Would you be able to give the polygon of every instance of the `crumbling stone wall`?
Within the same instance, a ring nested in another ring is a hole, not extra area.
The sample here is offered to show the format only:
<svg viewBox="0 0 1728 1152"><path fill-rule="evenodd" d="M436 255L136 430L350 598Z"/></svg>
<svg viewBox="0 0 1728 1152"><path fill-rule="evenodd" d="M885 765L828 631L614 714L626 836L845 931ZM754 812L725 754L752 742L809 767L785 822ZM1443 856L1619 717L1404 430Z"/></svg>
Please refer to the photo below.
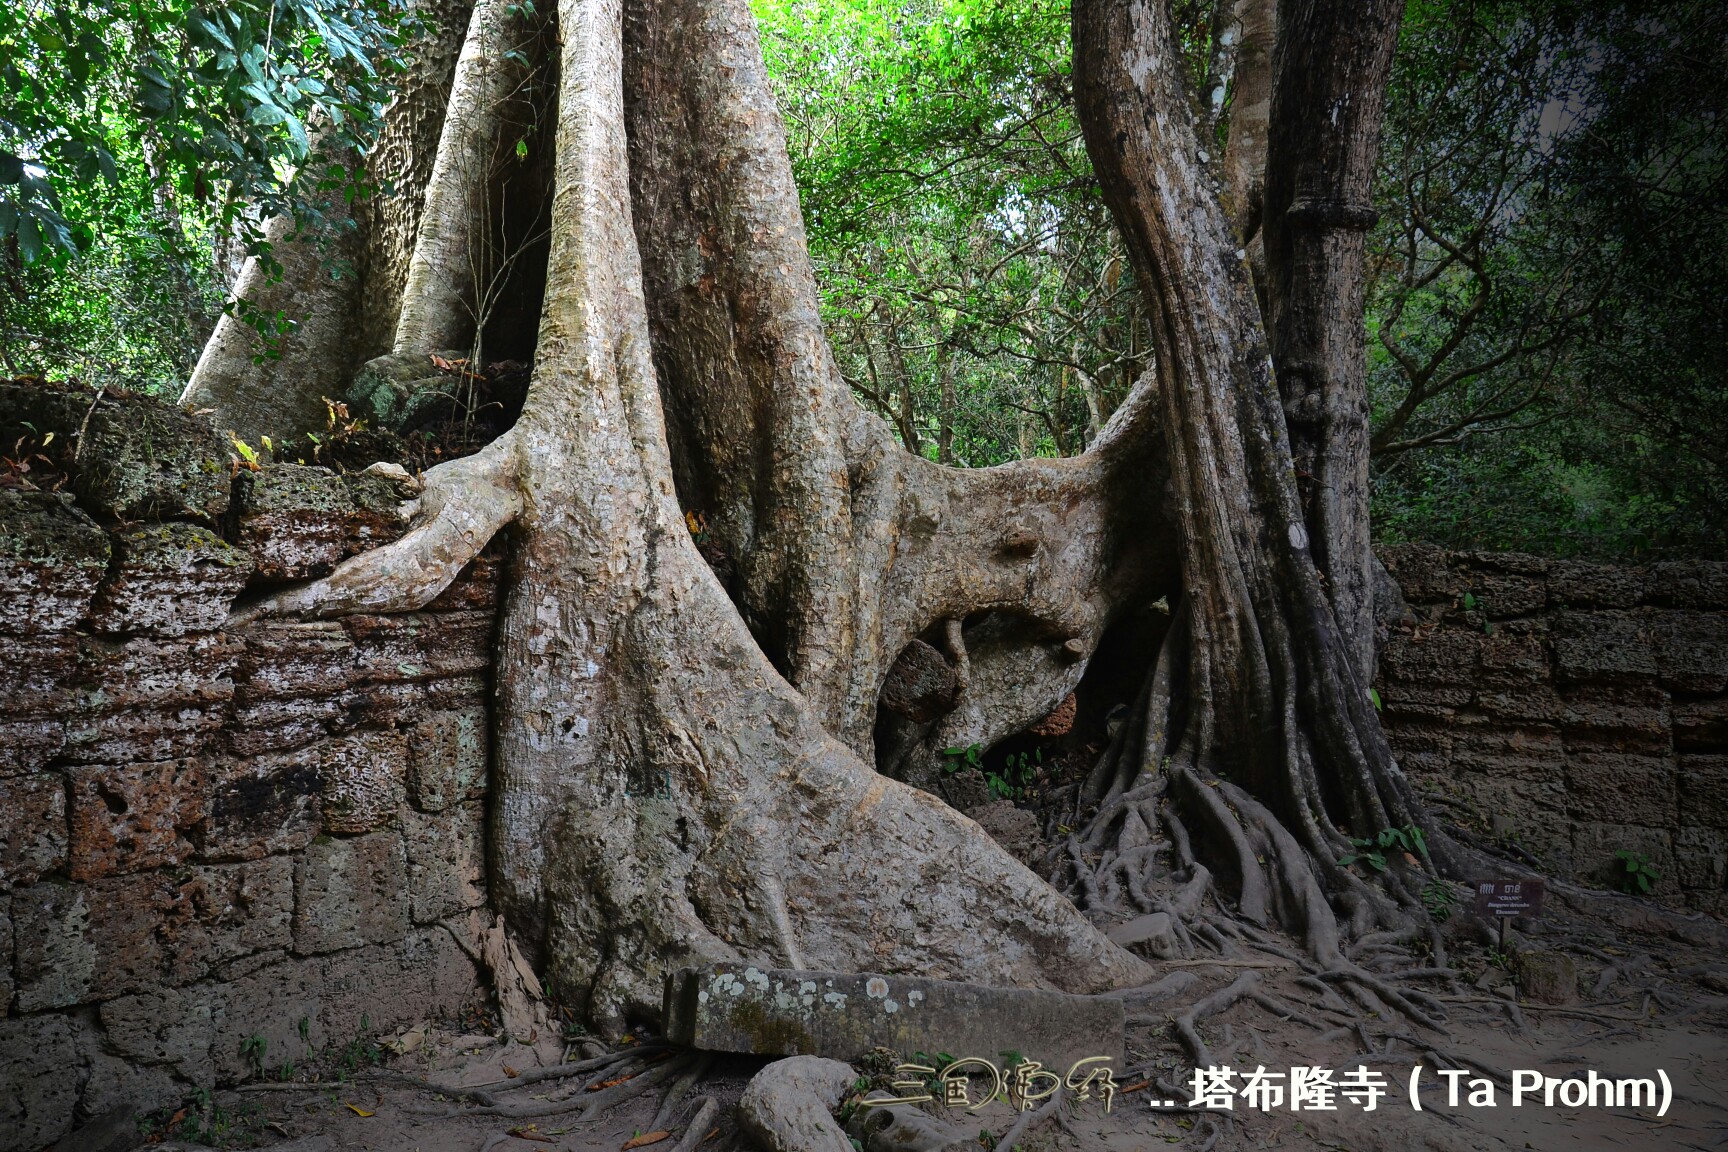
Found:
<svg viewBox="0 0 1728 1152"><path fill-rule="evenodd" d="M397 533L400 491L391 477L290 466L236 469L230 445L190 414L137 397L78 397L67 413L0 383L0 425L26 411L37 431L74 435L88 410L83 453L103 462L101 473L75 472L55 493L0 486L0 1005L0 1149L43 1147L86 1118L123 1103L144 1111L181 1101L191 1087L242 1079L259 1061L270 1070L360 1035L362 1020L378 1035L460 1012L482 994L472 953L485 901L483 854L487 692L497 565L483 557L439 600L418 614L223 628L237 599L276 582L309 578ZM155 437L147 451L137 445L141 424Z"/></svg>
<svg viewBox="0 0 1728 1152"><path fill-rule="evenodd" d="M178 1102L192 1086L237 1081L262 1065L271 1070L357 1036L363 1019L379 1035L460 1011L484 995L474 949L485 914L486 697L499 572L486 556L422 613L314 623L270 621L225 628L238 599L314 575L403 531L396 509L407 491L388 475L285 465L239 468L234 447L193 414L140 397L0 382L0 440L35 471L0 477L0 1005L0 1149L39 1147L118 1103L145 1110ZM1549 873L1605 882L1618 849L1643 852L1662 873L1657 895L1718 913L1728 911L1728 565L1687 563L1613 567L1405 546L1384 556L1410 607L1384 648L1378 692L1400 762L1458 824L1524 852Z"/></svg>
<svg viewBox="0 0 1728 1152"><path fill-rule="evenodd" d="M1560 561L1516 554L1448 553L1426 545L1387 549L1383 557L1411 609L1382 650L1379 690L1387 732L1403 766L1449 817L1481 836L1524 852L1547 873L1612 886L1619 850L1642 854L1661 874L1653 894L1667 902L1720 914L1728 908L1728 564L1676 561L1639 567Z"/></svg>

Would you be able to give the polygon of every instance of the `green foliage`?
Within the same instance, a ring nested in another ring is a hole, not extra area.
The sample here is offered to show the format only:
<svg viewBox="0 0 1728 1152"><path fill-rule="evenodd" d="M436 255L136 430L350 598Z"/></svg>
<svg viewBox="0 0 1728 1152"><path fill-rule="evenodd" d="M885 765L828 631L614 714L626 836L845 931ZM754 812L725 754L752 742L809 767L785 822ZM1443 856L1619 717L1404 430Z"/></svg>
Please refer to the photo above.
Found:
<svg viewBox="0 0 1728 1152"><path fill-rule="evenodd" d="M255 1075L262 1075L264 1059L268 1046L267 1038L260 1034L254 1034L243 1039L241 1045L241 1052L244 1059L251 1065Z"/></svg>
<svg viewBox="0 0 1728 1152"><path fill-rule="evenodd" d="M756 0L766 58L783 113L828 329L841 370L863 401L888 419L909 449L946 462L981 466L1030 455L1070 455L1082 449L1126 392L1149 354L1138 299L1092 175L1070 104L1068 6L1060 0Z"/></svg>
<svg viewBox="0 0 1728 1152"><path fill-rule="evenodd" d="M1031 751L1011 754L1005 759L1003 770L999 773L986 772L986 784L993 798L1017 800L1023 798L1034 779L1038 768L1042 763L1042 748Z"/></svg>
<svg viewBox="0 0 1728 1152"><path fill-rule="evenodd" d="M362 1014L359 1033L333 1054L339 1080L349 1079L363 1069L378 1066L384 1063L386 1056L385 1050L377 1043L367 1016Z"/></svg>
<svg viewBox="0 0 1728 1152"><path fill-rule="evenodd" d="M199 1145L233 1148L252 1148L261 1145L269 1135L267 1128L268 1121L260 1104L247 1102L231 1110L223 1107L208 1088L194 1088L181 1107L163 1109L139 1121L139 1134L149 1143L159 1143L171 1138Z"/></svg>
<svg viewBox="0 0 1728 1152"><path fill-rule="evenodd" d="M1421 893L1421 899L1424 907L1434 920L1442 922L1450 919L1456 909L1458 902L1456 891L1445 881L1434 881L1425 886Z"/></svg>
<svg viewBox="0 0 1728 1152"><path fill-rule="evenodd" d="M1616 851L1613 867L1614 878L1620 890L1632 894L1648 894L1662 875L1660 871L1652 866L1646 855L1626 849Z"/></svg>
<svg viewBox="0 0 1728 1152"><path fill-rule="evenodd" d="M0 10L0 240L12 236L24 263L88 248L102 217L87 212L67 214L71 190L121 183L121 162L144 169L150 192L181 196L199 206L220 198L213 220L222 229L244 227L258 240L258 221L282 213L304 219L318 211L308 192L320 185L354 195L361 190L354 161L374 138L408 32L403 7L391 0L233 0L208 8L178 0L120 4L110 0L66 0L53 4L17 4Z"/></svg>
<svg viewBox="0 0 1728 1152"><path fill-rule="evenodd" d="M203 7L180 0L60 0L0 6L0 363L12 373L33 372L172 393L182 386L223 302L224 286L246 255L257 255L268 271L279 271L263 232L264 220L284 215L302 232L323 237L352 225L341 205L370 193L357 158L370 146L418 25L402 0L248 0ZM228 303L270 343L292 327L291 317L261 314L246 301Z"/></svg>
<svg viewBox="0 0 1728 1152"><path fill-rule="evenodd" d="M1723 554L1728 545L1728 371L1719 352L1728 340L1728 220L1719 199L1728 174L1728 12L1693 0L1667 5L1584 5L1571 0L1413 0L1407 6L1391 83L1376 199L1383 218L1370 243L1369 380L1375 435L1374 513L1381 539L1595 557Z"/></svg>
<svg viewBox="0 0 1728 1152"><path fill-rule="evenodd" d="M1007 756L1000 771L986 769L983 746L977 743L964 747L952 747L943 750L942 772L951 775L972 768L983 774L988 792L995 799L1019 800L1024 797L1042 762L1042 749L1012 753Z"/></svg>
<svg viewBox="0 0 1728 1152"><path fill-rule="evenodd" d="M1387 828L1369 838L1352 838L1351 843L1358 851L1347 854L1338 861L1340 867L1348 867L1359 861L1378 872L1385 872L1388 867L1386 851L1398 851L1418 856L1427 861L1428 857L1425 835L1419 826L1411 824L1400 828Z"/></svg>
<svg viewBox="0 0 1728 1152"><path fill-rule="evenodd" d="M975 743L965 747L952 747L943 749L941 754L944 758L943 771L951 775L967 768L976 768L982 770L983 758L983 748L981 744Z"/></svg>

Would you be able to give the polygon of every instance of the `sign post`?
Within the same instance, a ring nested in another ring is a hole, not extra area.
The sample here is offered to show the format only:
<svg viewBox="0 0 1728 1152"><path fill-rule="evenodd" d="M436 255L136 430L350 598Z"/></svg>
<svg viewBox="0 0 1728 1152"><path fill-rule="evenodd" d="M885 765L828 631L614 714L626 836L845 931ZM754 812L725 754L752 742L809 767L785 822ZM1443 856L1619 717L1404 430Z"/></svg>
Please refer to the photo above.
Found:
<svg viewBox="0 0 1728 1152"><path fill-rule="evenodd" d="M1504 952L1510 921L1516 917L1535 917L1540 915L1545 893L1545 881L1540 878L1486 880L1477 886L1474 905L1476 914L1485 918L1494 917L1499 920L1499 947Z"/></svg>

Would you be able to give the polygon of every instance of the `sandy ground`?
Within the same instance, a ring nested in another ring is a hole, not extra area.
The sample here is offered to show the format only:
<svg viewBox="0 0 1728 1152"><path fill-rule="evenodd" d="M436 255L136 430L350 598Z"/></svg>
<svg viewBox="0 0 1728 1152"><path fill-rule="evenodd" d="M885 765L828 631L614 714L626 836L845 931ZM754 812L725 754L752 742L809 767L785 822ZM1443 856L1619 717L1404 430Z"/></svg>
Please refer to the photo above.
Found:
<svg viewBox="0 0 1728 1152"><path fill-rule="evenodd" d="M1655 938L1601 937L1613 953L1579 954L1581 985L1588 993L1609 954L1632 961L1632 970L1592 1003L1559 1007L1517 1002L1483 949L1459 948L1460 979L1424 985L1446 1003L1444 1032L1425 1030L1407 1021L1347 1016L1297 980L1303 972L1289 960L1245 953L1171 966L1194 977L1177 997L1131 1009L1128 1070L1108 1115L1097 1100L1070 1103L1016 1142L1023 1152L1278 1149L1347 1149L1356 1152L1483 1149L1728 1149L1728 994L1728 956ZM457 1104L415 1083L476 1084L561 1060L562 1046L524 1047L432 1030L416 1050L335 1086L250 1088L218 1094L235 1146L257 1146L314 1136L332 1149L444 1152L620 1149L647 1128L662 1098L658 1088L590 1118L513 1121L489 1116L439 1117ZM1262 988L1305 1017L1285 1019L1250 1000L1198 1025L1215 1063L1243 1071L1288 1072L1293 1066L1330 1067L1338 1078L1362 1065L1385 1077L1387 1093L1372 1112L1341 1098L1334 1110L1252 1109L1238 1095L1230 1112L1188 1110L1189 1058L1171 1022L1184 1007L1252 971ZM1482 1076L1532 1070L1554 1078L1652 1079L1665 1072L1673 1093L1665 1115L1657 1106L1546 1107L1538 1090L1516 1108L1505 1085L1494 1085L1494 1107L1468 1105L1469 1082L1460 1084L1460 1105L1449 1108L1435 1054ZM751 1147L736 1130L730 1109L763 1058L720 1057L675 1113L668 1138L648 1146L671 1152L701 1097L712 1096L722 1107L701 1150L723 1152ZM932 1109L954 1136L986 1149L1016 1118L1006 1104L994 1103L974 1114ZM551 1081L500 1094L500 1100L548 1099L568 1082ZM1412 1109L1408 1078L1422 1064L1420 1113Z"/></svg>

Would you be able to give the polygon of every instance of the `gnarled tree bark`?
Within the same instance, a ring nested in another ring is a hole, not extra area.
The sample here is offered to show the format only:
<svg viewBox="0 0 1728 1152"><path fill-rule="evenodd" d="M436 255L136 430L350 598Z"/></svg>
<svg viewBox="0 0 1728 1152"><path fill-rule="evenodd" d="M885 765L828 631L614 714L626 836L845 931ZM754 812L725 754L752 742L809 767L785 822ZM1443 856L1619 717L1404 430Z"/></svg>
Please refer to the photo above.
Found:
<svg viewBox="0 0 1728 1152"><path fill-rule="evenodd" d="M1066 847L1060 881L1101 906L1120 885L1149 900L1150 827L1169 821L1190 885L1171 905L1192 911L1208 875L1186 845L1213 861L1249 920L1295 923L1326 966L1344 969L1336 907L1354 930L1413 921L1420 869L1396 868L1385 891L1335 865L1350 835L1421 822L1421 807L1391 757L1314 553L1277 386L1248 273L1197 144L1162 8L1148 0L1080 0L1075 9L1075 82L1090 150L1151 312L1156 364L1082 455L968 472L913 456L853 400L826 345L790 167L746 0L561 0L551 248L528 399L517 425L478 454L428 470L410 534L264 606L309 615L413 609L434 597L495 534L508 530L512 553L498 656L493 828L494 897L556 991L610 1030L659 1012L662 976L690 961L756 959L779 966L904 971L1095 992L1145 978L1147 966L1107 941L1074 905L938 800L874 768L921 780L945 745L988 744L1032 725L1075 687L1108 626L1166 596L1178 617L1141 693L1140 708L1088 785L1085 833ZM954 662L952 708L878 749L878 700L891 665L920 638ZM402 271L415 349L453 322L456 304L441 277ZM464 148L475 112L452 101L445 145ZM220 402L238 412L265 383L246 376ZM424 239L440 246L462 223L439 217ZM688 523L706 524L705 558Z"/></svg>
<svg viewBox="0 0 1728 1152"><path fill-rule="evenodd" d="M632 39L633 94L651 100L646 65L667 97L687 101L684 117L626 115L624 15L617 0L567 0L560 8L562 51L553 242L533 382L519 423L480 454L430 470L413 532L269 606L312 614L409 608L428 599L505 523L513 523L512 578L500 631L493 852L496 896L561 993L608 1027L658 1013L663 975L692 960L754 958L782 965L897 970L1095 991L1145 977L1145 965L1105 940L1071 905L940 800L877 773L862 759L880 678L899 646L933 623L1006 607L1046 632L1015 654L1028 682L977 705L973 723L1006 731L1034 720L1071 688L1125 581L1143 589L1158 571L1157 533L1124 542L1106 530L1096 493L1127 469L1146 475L1145 444L1123 421L1113 449L1084 462L1044 462L973 474L907 456L843 391L823 343L783 145L747 9L735 0L642 14L631 35L670 30L685 41L675 53ZM710 459L700 494L716 519L734 513L756 531L735 536L749 576L740 599L794 617L779 652L802 693L771 663L686 530L661 385L685 418L719 423L703 440L752 453L735 473ZM703 243L726 254L711 273L687 262L679 285L651 277L658 309L682 291L677 337L654 341L637 236L649 237L656 269L700 256ZM655 157L694 158L714 184L670 203L654 199ZM998 653L973 654L974 680Z"/></svg>
<svg viewBox="0 0 1728 1152"><path fill-rule="evenodd" d="M1100 808L1083 846L1102 851L1106 876L1134 850L1156 813L1147 805L1166 791L1176 803L1165 819L1196 821L1207 835L1193 844L1233 884L1243 918L1262 923L1274 914L1303 934L1311 952L1329 967L1351 972L1341 950L1340 910L1351 932L1417 926L1423 917L1416 897L1426 863L1410 868L1395 860L1383 890L1335 863L1350 850L1349 836L1426 825L1422 804L1392 757L1362 679L1350 634L1340 626L1316 560L1291 455L1291 442L1248 271L1195 136L1164 6L1156 0L1077 0L1074 13L1076 95L1090 153L1148 301L1182 556L1186 620L1174 637L1183 669L1181 693L1147 692L1137 761L1093 781ZM1461 855L1432 830L1427 838L1436 863L1458 868ZM1099 887L1081 851L1070 863L1077 885L1089 894ZM1137 769L1162 765L1164 772L1137 784Z"/></svg>

